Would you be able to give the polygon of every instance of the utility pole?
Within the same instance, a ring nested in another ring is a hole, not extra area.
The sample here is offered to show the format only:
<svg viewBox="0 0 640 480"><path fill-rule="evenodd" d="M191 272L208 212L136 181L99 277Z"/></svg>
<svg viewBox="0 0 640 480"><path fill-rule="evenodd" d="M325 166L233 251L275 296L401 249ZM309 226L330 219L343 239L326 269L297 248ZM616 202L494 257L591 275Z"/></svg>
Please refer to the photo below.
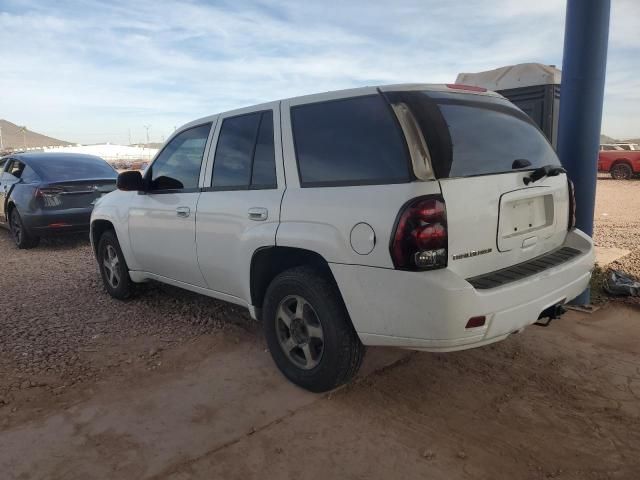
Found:
<svg viewBox="0 0 640 480"><path fill-rule="evenodd" d="M146 145L148 148L149 142L149 130L151 126L152 125L143 125L143 126L146 130Z"/></svg>
<svg viewBox="0 0 640 480"><path fill-rule="evenodd" d="M0 151L4 150L3 143L2 132L2 128L0 125Z"/></svg>
<svg viewBox="0 0 640 480"><path fill-rule="evenodd" d="M129 127L128 132L128 145L131 145L132 144L131 139L131 130Z"/></svg>
<svg viewBox="0 0 640 480"><path fill-rule="evenodd" d="M22 126L21 129L21 131L23 135L23 145L25 150L27 149L26 140L26 126Z"/></svg>

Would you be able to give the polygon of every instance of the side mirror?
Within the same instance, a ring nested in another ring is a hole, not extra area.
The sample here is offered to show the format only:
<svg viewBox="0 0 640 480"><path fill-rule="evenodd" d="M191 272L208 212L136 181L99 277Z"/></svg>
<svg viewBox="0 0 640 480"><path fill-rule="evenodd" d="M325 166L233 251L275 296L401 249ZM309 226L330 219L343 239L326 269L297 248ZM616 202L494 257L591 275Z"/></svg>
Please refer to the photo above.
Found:
<svg viewBox="0 0 640 480"><path fill-rule="evenodd" d="M119 174L117 178L117 184L116 182L117 189L125 191L141 191L145 190L143 179L141 173L138 171L126 171Z"/></svg>

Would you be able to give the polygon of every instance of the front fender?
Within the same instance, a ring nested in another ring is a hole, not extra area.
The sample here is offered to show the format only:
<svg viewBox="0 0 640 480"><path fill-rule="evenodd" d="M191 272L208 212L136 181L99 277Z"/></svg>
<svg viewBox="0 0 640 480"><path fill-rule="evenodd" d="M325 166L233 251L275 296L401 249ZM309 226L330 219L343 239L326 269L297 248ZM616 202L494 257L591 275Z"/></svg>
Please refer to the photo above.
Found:
<svg viewBox="0 0 640 480"><path fill-rule="evenodd" d="M91 219L91 234L90 234L92 245L95 249L98 245L93 245L94 239L93 231L95 222L99 220L107 221L112 224L115 231L123 254L130 270L134 270L138 269L138 264L131 246L129 231L129 201L126 197L133 192L114 191L101 199L95 206L92 212Z"/></svg>

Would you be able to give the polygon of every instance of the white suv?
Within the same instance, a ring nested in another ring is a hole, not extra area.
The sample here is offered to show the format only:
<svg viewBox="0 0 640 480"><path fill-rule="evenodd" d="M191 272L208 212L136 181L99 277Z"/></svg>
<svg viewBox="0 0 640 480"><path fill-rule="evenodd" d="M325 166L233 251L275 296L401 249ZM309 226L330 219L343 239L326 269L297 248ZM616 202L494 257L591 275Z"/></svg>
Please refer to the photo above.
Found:
<svg viewBox="0 0 640 480"><path fill-rule="evenodd" d="M472 348L501 340L542 318L551 317L588 286L594 259L591 238L573 227L571 186L549 142L523 112L499 95L479 88L456 85L396 85L324 93L269 103L206 117L183 126L174 133L145 172L124 172L118 179L119 190L99 199L91 218L91 237L106 290L117 299L129 298L135 283L156 280L248 307L253 318L262 320L268 345L277 366L293 382L311 391L325 391L348 381L360 367L366 345L380 345L430 351L448 351Z"/></svg>

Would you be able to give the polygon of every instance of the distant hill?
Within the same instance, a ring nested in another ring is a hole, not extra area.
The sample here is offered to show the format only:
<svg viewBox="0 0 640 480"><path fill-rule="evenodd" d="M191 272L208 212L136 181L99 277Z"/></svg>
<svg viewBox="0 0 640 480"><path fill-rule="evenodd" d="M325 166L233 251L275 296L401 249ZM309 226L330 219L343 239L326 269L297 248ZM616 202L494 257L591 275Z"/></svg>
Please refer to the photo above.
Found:
<svg viewBox="0 0 640 480"><path fill-rule="evenodd" d="M71 145L71 143L66 141L61 140L46 136L26 129L23 135L22 127L6 120L0 119L0 125L2 140L2 146L4 150L13 150L27 148L34 148L48 146L58 146Z"/></svg>
<svg viewBox="0 0 640 480"><path fill-rule="evenodd" d="M640 144L640 138L636 138L621 140L613 138L603 134L601 134L600 137L600 143L603 144L625 143Z"/></svg>
<svg viewBox="0 0 640 480"><path fill-rule="evenodd" d="M603 144L607 144L618 143L618 140L603 134L601 134L600 137L600 143Z"/></svg>

